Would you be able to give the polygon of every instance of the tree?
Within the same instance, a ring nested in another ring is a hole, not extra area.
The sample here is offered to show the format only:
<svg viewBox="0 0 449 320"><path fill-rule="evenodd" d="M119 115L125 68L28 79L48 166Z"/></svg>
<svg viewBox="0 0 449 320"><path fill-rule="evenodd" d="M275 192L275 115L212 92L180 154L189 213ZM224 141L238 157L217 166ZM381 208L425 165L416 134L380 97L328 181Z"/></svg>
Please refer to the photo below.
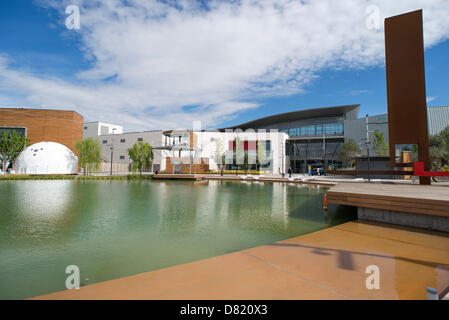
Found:
<svg viewBox="0 0 449 320"><path fill-rule="evenodd" d="M244 157L243 161L242 168L245 172L246 175L248 171L250 166L249 163L249 155L248 151L245 151L244 153Z"/></svg>
<svg viewBox="0 0 449 320"><path fill-rule="evenodd" d="M257 164L259 167L259 171L261 167L262 166L266 164L266 150L262 142L258 140L257 145Z"/></svg>
<svg viewBox="0 0 449 320"><path fill-rule="evenodd" d="M217 164L217 166L221 174L222 175L223 175L223 171L225 167L226 159L226 155L227 154L223 153L223 146L221 140L217 139L216 142L215 156L215 160Z"/></svg>
<svg viewBox="0 0 449 320"><path fill-rule="evenodd" d="M78 155L79 164L84 170L84 175L88 175L90 171L91 172L95 170L99 170L100 165L101 161L101 147L98 141L92 138L86 138L88 139L80 140L76 141L75 145Z"/></svg>
<svg viewBox="0 0 449 320"><path fill-rule="evenodd" d="M373 146L374 144L374 149L376 152L378 156L388 156L389 153L389 149L388 145L385 140L383 133L378 130L375 130L374 135Z"/></svg>
<svg viewBox="0 0 449 320"><path fill-rule="evenodd" d="M29 143L29 139L21 134L15 130L9 131L11 130L7 130L0 133L0 161L2 165L3 171L5 174L9 164L14 164L14 163L22 151L27 147Z"/></svg>
<svg viewBox="0 0 449 320"><path fill-rule="evenodd" d="M234 155L236 166L236 176L238 175L238 171L240 167L241 163L242 165L244 161L244 153L242 146L241 141L239 137L236 137L234 141L235 145Z"/></svg>
<svg viewBox="0 0 449 320"><path fill-rule="evenodd" d="M449 126L440 133L436 135L429 136L429 147L430 161L432 170L437 171L441 170L441 168L449 164Z"/></svg>
<svg viewBox="0 0 449 320"><path fill-rule="evenodd" d="M350 162L352 167L354 166L354 158L358 156L359 156L361 151L359 147L353 139L350 139L344 143L342 147L340 152L339 157L341 160L346 162Z"/></svg>
<svg viewBox="0 0 449 320"><path fill-rule="evenodd" d="M128 153L133 162L133 172L139 171L142 176L142 170L151 168L152 163L154 158L152 147L146 142L139 141L133 145L133 147L128 149Z"/></svg>

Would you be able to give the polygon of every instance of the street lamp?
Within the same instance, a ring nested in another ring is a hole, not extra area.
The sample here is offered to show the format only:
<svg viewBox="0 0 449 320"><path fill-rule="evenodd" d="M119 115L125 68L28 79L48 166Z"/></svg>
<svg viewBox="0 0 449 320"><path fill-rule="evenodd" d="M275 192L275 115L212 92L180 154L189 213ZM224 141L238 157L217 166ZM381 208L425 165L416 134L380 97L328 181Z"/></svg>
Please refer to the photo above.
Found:
<svg viewBox="0 0 449 320"><path fill-rule="evenodd" d="M112 177L113 165L113 147L114 139L113 141L114 132L116 129L117 128L113 128L112 131L111 144L110 148L111 154L111 159L110 170L110 174Z"/></svg>

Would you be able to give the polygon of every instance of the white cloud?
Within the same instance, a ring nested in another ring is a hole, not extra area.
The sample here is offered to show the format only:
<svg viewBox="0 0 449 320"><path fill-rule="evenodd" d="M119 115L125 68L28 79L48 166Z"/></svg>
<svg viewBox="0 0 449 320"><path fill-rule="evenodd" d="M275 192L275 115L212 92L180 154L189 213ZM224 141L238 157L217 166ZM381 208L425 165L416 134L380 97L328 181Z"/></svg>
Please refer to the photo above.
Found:
<svg viewBox="0 0 449 320"><path fill-rule="evenodd" d="M428 96L426 100L427 100L427 103L429 103L435 100L437 98L433 96Z"/></svg>
<svg viewBox="0 0 449 320"><path fill-rule="evenodd" d="M355 96L365 94L367 94L371 91L363 89L362 89L360 90L354 90L350 92L350 95Z"/></svg>
<svg viewBox="0 0 449 320"><path fill-rule="evenodd" d="M124 123L127 129L145 129L191 127L191 121L201 119L206 126L215 126L243 111L256 108L258 103L246 102L267 96L301 93L307 84L317 77L317 73L323 69L362 68L382 64L384 60L384 44L383 29L371 30L366 27L366 7L373 4L379 6L382 18L420 8L424 8L425 44L427 48L449 38L449 2L445 0L404 0L400 1L380 0L375 1L351 0L302 0L244 0L237 2L209 1L207 11L196 1L169 1L170 5L157 1L131 0L112 0L108 1L78 0L64 1L42 0L46 6L58 9L63 15L66 4L78 4L81 8L81 27L82 49L87 58L92 59L93 67L77 74L78 79L75 83L56 78L46 78L35 75L41 70L29 72L12 68L4 58L0 62L0 91L8 91L26 96L26 103L59 108L63 106L69 109L75 108L88 119ZM183 106L197 106L186 111ZM109 77L114 77L113 81L102 81ZM62 26L65 17L61 15Z"/></svg>

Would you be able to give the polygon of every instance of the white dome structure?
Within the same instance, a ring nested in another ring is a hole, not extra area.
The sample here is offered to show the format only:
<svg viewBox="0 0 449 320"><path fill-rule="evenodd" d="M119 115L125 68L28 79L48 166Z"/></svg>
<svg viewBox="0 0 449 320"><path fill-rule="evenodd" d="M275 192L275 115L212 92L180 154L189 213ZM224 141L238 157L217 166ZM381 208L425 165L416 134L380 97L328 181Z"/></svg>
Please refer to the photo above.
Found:
<svg viewBox="0 0 449 320"><path fill-rule="evenodd" d="M15 163L14 169L17 174L76 174L78 170L78 159L70 149L61 144L53 142L39 142L28 147L20 154Z"/></svg>

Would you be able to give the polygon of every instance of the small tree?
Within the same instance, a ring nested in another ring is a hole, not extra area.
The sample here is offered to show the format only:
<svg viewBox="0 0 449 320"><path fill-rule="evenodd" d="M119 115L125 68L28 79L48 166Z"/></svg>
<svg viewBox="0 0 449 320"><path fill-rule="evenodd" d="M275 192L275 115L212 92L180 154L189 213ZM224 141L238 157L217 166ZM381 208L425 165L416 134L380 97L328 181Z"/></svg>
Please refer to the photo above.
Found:
<svg viewBox="0 0 449 320"><path fill-rule="evenodd" d="M266 164L266 150L262 142L258 141L257 144L257 167L258 165L260 171L261 167L261 166Z"/></svg>
<svg viewBox="0 0 449 320"><path fill-rule="evenodd" d="M234 155L235 159L236 167L236 176L238 175L238 171L240 167L240 165L242 165L244 161L244 152L241 145L241 141L239 137L236 137L234 141L235 145Z"/></svg>
<svg viewBox="0 0 449 320"><path fill-rule="evenodd" d="M86 138L88 139L80 140L76 141L75 145L78 155L79 164L84 170L84 175L88 175L91 171L98 171L100 166L101 160L101 147L98 141L92 138Z"/></svg>
<svg viewBox="0 0 449 320"><path fill-rule="evenodd" d="M244 153L244 157L243 161L242 168L245 172L246 175L248 171L250 166L249 163L249 155L248 151L245 151Z"/></svg>
<svg viewBox="0 0 449 320"><path fill-rule="evenodd" d="M3 171L5 174L9 164L14 164L14 163L22 151L27 147L29 143L29 139L21 134L15 130L9 131L11 130L7 130L0 133L0 161L2 165Z"/></svg>
<svg viewBox="0 0 449 320"><path fill-rule="evenodd" d="M442 167L449 164L449 126L439 134L430 136L429 141L429 149L430 159L432 170L437 171L441 170Z"/></svg>
<svg viewBox="0 0 449 320"><path fill-rule="evenodd" d="M375 130L374 135L373 146L374 144L374 149L379 156L388 156L389 152L388 144L386 142L383 133L378 130Z"/></svg>
<svg viewBox="0 0 449 320"><path fill-rule="evenodd" d="M224 152L223 154L223 148L221 140L217 139L216 141L215 158L216 163L221 175L223 175L223 173L225 166L226 160L226 156Z"/></svg>
<svg viewBox="0 0 449 320"><path fill-rule="evenodd" d="M142 170L151 168L152 163L154 157L152 147L146 142L139 141L133 145L133 147L128 149L128 153L133 162L133 172L139 171L142 176Z"/></svg>
<svg viewBox="0 0 449 320"><path fill-rule="evenodd" d="M358 156L358 154L359 156L361 151L359 147L353 139L350 139L344 143L342 147L340 152L339 157L342 161L351 163L352 168L354 165L354 158Z"/></svg>

